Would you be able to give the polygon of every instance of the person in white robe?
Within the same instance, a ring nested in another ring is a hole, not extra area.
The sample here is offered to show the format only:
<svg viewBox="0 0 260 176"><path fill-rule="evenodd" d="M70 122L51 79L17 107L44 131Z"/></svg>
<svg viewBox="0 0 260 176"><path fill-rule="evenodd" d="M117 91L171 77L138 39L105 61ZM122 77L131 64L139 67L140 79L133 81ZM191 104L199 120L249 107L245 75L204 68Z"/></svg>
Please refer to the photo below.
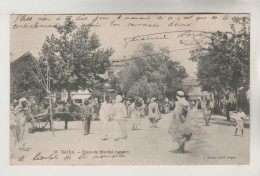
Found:
<svg viewBox="0 0 260 176"><path fill-rule="evenodd" d="M240 130L241 130L241 134L243 137L244 133L244 121L245 119L249 119L243 111L241 107L239 107L239 109L235 116L236 125L235 129L236 127L235 132L235 136L237 135L237 131Z"/></svg>
<svg viewBox="0 0 260 176"><path fill-rule="evenodd" d="M13 135L15 139L15 146L19 147L19 149L24 150L26 150L25 146L26 144L25 138L26 138L30 126L28 121L27 120L28 106L28 102L26 98L22 98L19 100L19 104L16 106L11 115L11 128Z"/></svg>
<svg viewBox="0 0 260 176"><path fill-rule="evenodd" d="M122 98L120 95L117 95L115 104L113 104L112 108L114 123L114 140L125 139L127 138L126 121L127 114L126 107L122 102L123 99Z"/></svg>
<svg viewBox="0 0 260 176"><path fill-rule="evenodd" d="M112 114L112 105L113 104L109 103L109 97L107 96L106 95L105 100L101 106L100 113L99 111L100 120L102 123L102 140L107 140L108 138L108 129L109 121L111 120Z"/></svg>

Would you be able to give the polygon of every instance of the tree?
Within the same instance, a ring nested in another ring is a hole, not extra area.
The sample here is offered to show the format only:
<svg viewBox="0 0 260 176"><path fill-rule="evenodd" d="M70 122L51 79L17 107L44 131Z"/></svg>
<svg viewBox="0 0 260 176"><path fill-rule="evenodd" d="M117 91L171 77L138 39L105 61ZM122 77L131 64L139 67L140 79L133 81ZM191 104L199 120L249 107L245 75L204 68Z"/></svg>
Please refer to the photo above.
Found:
<svg viewBox="0 0 260 176"><path fill-rule="evenodd" d="M32 75L32 71L35 71L35 63L37 62L35 58L31 55L32 54L28 52L23 55L15 60L15 61L11 63L11 65L10 70L11 68L10 77L10 95L11 99L18 99L22 97L27 97L33 95L38 95L38 98L42 98L44 91Z"/></svg>
<svg viewBox="0 0 260 176"><path fill-rule="evenodd" d="M130 58L130 60L125 63L124 69L119 72L117 77L113 78L111 82L113 87L123 94L129 96L136 96L141 97L145 99L152 96L163 97L167 96L168 98L172 98L173 93L178 89L182 88L182 80L186 78L187 76L186 72L184 67L179 64L179 62L172 61L170 57L170 53L168 49L164 48L160 48L159 51L156 51L151 43L146 43L140 45L135 53Z"/></svg>
<svg viewBox="0 0 260 176"><path fill-rule="evenodd" d="M148 82L146 77L144 75L142 78L135 82L133 84L130 88L128 93L127 94L128 96L135 97L141 97L146 100L147 98L157 96L160 94L160 91L157 84L155 83L150 83Z"/></svg>
<svg viewBox="0 0 260 176"><path fill-rule="evenodd" d="M90 92L95 92L95 90L102 91L104 80L98 75L104 74L107 69L110 65L109 59L113 53L113 49L102 49L101 44L96 33L90 33L91 25L83 25L78 28L73 21L69 18L67 18L64 25L57 26L56 29L58 34L57 38L53 33L51 36L47 36L40 53L40 64L42 69L45 70L49 67L51 80L51 89L55 91L67 90L70 100L70 92L88 88ZM46 66L45 62L48 62L47 66ZM42 72L46 74L46 71Z"/></svg>
<svg viewBox="0 0 260 176"><path fill-rule="evenodd" d="M237 97L237 91L239 87L244 87L248 88L249 83L250 39L249 18L245 17L242 18L238 17L233 17L233 24L231 24L231 28L232 32L221 32L219 31L211 33L208 39L209 43L203 47L200 45L195 49L191 51L191 60L198 63L198 71L197 76L200 84L204 90L215 92L218 106L220 97L224 95L228 90L234 90Z"/></svg>

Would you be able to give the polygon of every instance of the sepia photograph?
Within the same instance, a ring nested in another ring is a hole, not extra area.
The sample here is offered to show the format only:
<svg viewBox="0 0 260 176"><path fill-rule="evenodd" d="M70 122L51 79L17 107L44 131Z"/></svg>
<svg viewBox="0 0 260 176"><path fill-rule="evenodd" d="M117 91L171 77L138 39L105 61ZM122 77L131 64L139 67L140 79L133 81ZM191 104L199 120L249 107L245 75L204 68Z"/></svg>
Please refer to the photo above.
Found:
<svg viewBox="0 0 260 176"><path fill-rule="evenodd" d="M137 165L141 166L158 165L250 165L250 13L202 14L198 13L176 14L167 13L127 14L16 14L10 15L10 131L9 152L10 166L90 166Z"/></svg>

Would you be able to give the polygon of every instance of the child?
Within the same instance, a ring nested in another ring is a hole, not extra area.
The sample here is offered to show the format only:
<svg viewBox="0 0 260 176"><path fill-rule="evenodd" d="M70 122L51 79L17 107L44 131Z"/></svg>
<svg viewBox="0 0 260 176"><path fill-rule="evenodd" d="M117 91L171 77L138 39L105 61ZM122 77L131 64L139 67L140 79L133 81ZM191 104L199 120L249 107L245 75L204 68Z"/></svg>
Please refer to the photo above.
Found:
<svg viewBox="0 0 260 176"><path fill-rule="evenodd" d="M238 112L236 114L235 119L237 124L236 125L235 135L237 135L238 128L239 129L240 129L243 137L244 125L243 120L244 118L245 120L246 116L241 107L240 107Z"/></svg>

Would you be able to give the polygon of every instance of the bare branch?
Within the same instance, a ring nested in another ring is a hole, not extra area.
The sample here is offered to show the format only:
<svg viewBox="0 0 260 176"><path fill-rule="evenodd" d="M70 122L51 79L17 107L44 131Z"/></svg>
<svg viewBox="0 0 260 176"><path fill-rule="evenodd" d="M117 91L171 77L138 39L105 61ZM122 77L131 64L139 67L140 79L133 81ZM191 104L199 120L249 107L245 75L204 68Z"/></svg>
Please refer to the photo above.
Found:
<svg viewBox="0 0 260 176"><path fill-rule="evenodd" d="M35 77L39 84L40 83L43 87L47 92L48 92L46 88L46 86L43 86L45 85L41 82L43 81L40 81L36 74L32 71L32 73L33 73Z"/></svg>

